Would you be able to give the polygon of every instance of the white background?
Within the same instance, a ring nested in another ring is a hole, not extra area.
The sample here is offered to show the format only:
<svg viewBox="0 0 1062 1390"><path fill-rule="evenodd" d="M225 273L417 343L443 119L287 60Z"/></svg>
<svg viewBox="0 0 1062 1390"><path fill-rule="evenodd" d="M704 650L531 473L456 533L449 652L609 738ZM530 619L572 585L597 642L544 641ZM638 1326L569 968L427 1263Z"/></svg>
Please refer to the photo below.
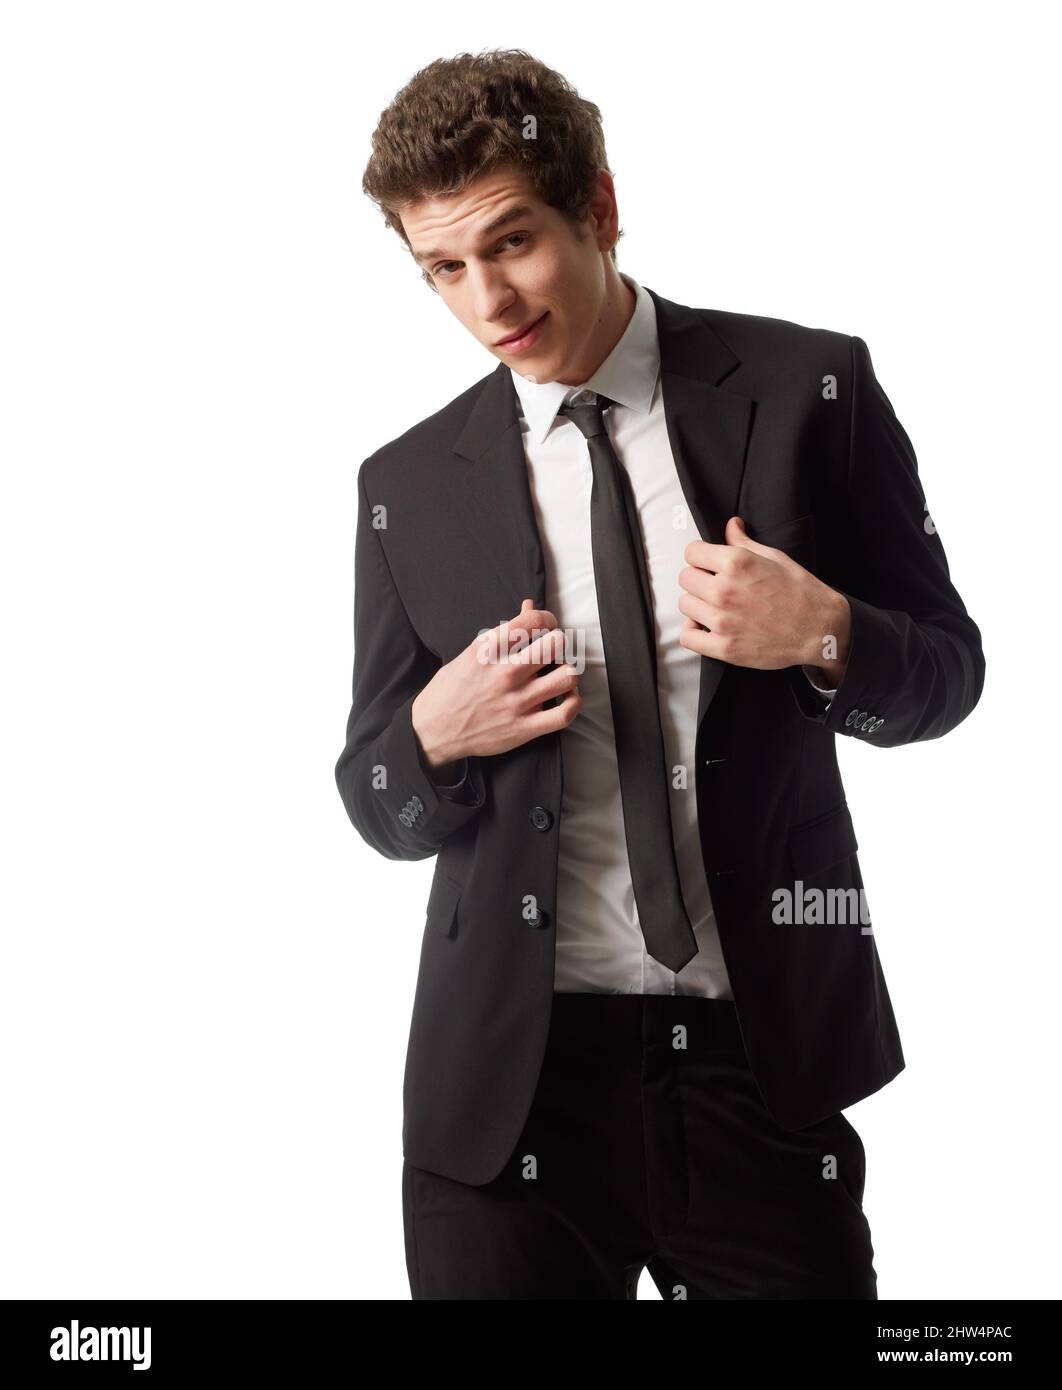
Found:
<svg viewBox="0 0 1062 1390"><path fill-rule="evenodd" d="M376 117L419 66L462 50L521 46L560 70L602 109L621 213L620 269L678 303L775 316L859 335L917 451L924 487L960 593L984 635L987 688L971 719L944 740L889 751L838 741L875 931L908 1062L894 1083L849 1111L869 1154L866 1193L881 1298L1057 1298L1059 1025L1057 581L1059 331L1056 78L1047 6L792 4L496 7L182 3L4 5L0 53L3 657L0 1296L408 1299L400 1202L402 1069L432 861L398 864L373 855L348 822L333 781L350 699L356 470L362 460L496 365L428 289L359 186Z"/></svg>

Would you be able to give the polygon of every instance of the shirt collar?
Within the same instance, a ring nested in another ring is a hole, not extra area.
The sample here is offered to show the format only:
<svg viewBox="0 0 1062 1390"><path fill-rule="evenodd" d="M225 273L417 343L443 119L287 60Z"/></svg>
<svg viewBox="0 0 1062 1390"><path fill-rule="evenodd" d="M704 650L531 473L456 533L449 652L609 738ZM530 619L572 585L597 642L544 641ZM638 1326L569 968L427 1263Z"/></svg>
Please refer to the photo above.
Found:
<svg viewBox="0 0 1062 1390"><path fill-rule="evenodd" d="M638 412L648 414L651 407L660 365L659 341L655 306L649 293L629 275L620 271L620 276L636 294L636 304L631 318L622 336L605 360L586 382L573 386L558 382L532 383L510 367L514 384L532 441L537 444L543 441L551 428L561 405L570 402L580 390L589 389Z"/></svg>

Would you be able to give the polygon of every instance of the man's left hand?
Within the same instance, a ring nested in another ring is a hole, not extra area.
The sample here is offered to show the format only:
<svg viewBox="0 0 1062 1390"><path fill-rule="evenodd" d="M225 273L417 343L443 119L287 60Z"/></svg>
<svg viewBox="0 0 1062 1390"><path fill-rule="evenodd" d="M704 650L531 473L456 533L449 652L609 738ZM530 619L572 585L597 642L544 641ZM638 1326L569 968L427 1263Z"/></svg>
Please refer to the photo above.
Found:
<svg viewBox="0 0 1062 1390"><path fill-rule="evenodd" d="M754 541L747 534L740 516L728 520L723 545L697 540L690 543L683 554L689 565L678 577L684 591L677 604L687 618L679 639L690 650L740 666L762 669L777 669L803 664L821 670L831 686L838 686L846 668L851 639L851 613L847 599L797 563L783 551Z"/></svg>

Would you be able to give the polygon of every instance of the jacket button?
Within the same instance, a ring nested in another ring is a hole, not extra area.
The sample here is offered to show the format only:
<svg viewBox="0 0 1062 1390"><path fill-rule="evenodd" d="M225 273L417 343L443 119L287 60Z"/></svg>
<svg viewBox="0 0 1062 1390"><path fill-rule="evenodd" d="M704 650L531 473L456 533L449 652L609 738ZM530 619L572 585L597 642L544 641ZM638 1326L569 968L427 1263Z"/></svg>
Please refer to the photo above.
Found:
<svg viewBox="0 0 1062 1390"><path fill-rule="evenodd" d="M529 927L536 928L540 928L547 924L548 919L548 915L543 909L538 909L532 917L524 919Z"/></svg>
<svg viewBox="0 0 1062 1390"><path fill-rule="evenodd" d="M535 806L530 813L530 819L531 823L537 831L544 832L548 831L552 826L554 818L551 812L546 808L539 806Z"/></svg>

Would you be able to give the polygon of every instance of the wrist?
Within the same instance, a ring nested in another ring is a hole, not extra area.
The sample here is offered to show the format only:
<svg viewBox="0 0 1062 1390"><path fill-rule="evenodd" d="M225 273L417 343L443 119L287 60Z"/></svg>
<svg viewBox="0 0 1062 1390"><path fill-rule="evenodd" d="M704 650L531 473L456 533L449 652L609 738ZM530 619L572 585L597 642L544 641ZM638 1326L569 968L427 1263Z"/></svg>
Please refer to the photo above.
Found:
<svg viewBox="0 0 1062 1390"><path fill-rule="evenodd" d="M845 595L824 585L824 594L814 632L809 635L801 664L812 667L823 673L830 686L836 688L840 683L846 670L851 644L851 608Z"/></svg>
<svg viewBox="0 0 1062 1390"><path fill-rule="evenodd" d="M455 780L464 756L459 749L440 740L432 727L430 719L426 718L423 703L423 691L414 700L410 709L410 719L424 766L435 782L444 783Z"/></svg>

